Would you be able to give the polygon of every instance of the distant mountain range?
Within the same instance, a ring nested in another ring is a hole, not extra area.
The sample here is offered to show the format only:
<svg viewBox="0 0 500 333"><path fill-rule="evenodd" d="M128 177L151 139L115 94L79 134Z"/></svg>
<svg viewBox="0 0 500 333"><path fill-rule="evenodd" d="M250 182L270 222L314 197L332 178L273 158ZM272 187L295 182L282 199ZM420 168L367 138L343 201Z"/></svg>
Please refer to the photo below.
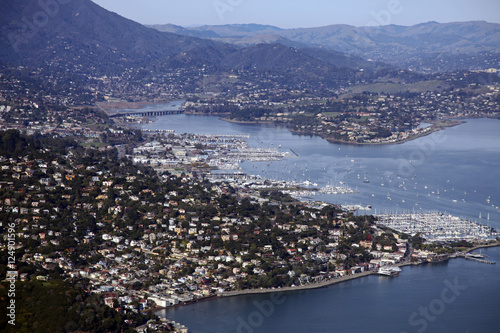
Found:
<svg viewBox="0 0 500 333"><path fill-rule="evenodd" d="M413 66L417 69L438 68L431 63L445 64L449 67L474 68L481 59L483 68L490 60L498 62L500 46L500 25L483 22L473 22L442 24L432 22L411 27L389 26L377 28L359 28L343 25L304 29L282 29L268 25L246 24L185 28L173 25L147 27L106 10L89 0L68 0L48 1L26 0L20 1L0 0L0 65L21 65L36 67L56 68L71 72L110 74L121 73L128 68L166 71L178 68L208 68L214 71L252 70L275 71L280 74L285 73L298 81L309 78L328 79L337 76L345 78L362 69L366 72L371 72L384 68ZM489 57L487 62L483 57Z"/></svg>
<svg viewBox="0 0 500 333"><path fill-rule="evenodd" d="M226 38L237 37L235 38L251 37L259 35L272 34L276 34L276 32L284 31L284 30L271 25L248 24L240 24L205 26L190 28L185 28L171 24L167 24L163 25L151 25L150 27L154 28L160 31L186 35L202 38Z"/></svg>
<svg viewBox="0 0 500 333"><path fill-rule="evenodd" d="M392 25L377 27L355 27L347 25L333 25L315 28L287 29L281 29L273 26L252 24L241 25L204 26L193 28L184 28L173 25L158 25L150 26L158 30L216 40L242 46L252 45L262 43L278 43L299 48L312 47L341 52L417 70L439 70L439 66L436 62L436 58L442 59L448 57L457 63L448 65L457 69L467 69L482 68L492 65L497 65L500 53L500 24L489 23L482 21L473 21L441 24L436 22L429 22L407 27Z"/></svg>

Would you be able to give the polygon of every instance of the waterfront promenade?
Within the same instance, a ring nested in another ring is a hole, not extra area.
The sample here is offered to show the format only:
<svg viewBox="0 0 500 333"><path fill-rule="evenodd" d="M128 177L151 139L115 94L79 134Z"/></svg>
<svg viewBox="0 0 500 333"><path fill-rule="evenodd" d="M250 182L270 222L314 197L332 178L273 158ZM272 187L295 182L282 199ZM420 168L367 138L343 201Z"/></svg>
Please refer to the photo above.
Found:
<svg viewBox="0 0 500 333"><path fill-rule="evenodd" d="M219 297L226 297L243 295L254 294L262 294L279 292L283 292L303 290L307 290L312 289L321 288L339 283L345 282L351 280L375 274L373 271L369 271L345 276L338 278L310 284L292 287L274 288L268 288L252 289L236 291L231 291L218 294Z"/></svg>

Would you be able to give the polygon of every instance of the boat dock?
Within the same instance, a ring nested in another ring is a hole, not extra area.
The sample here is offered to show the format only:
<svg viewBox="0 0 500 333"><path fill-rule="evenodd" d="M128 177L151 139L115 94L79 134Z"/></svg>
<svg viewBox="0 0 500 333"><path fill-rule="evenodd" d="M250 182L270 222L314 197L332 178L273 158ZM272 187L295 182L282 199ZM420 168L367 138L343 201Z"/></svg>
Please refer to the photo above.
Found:
<svg viewBox="0 0 500 333"><path fill-rule="evenodd" d="M469 260L473 260L481 263L490 264L496 264L496 262L491 260L488 260L490 258L485 255L480 254L466 253L464 256L465 259ZM488 259L486 259L487 257Z"/></svg>
<svg viewBox="0 0 500 333"><path fill-rule="evenodd" d="M459 258L457 257L463 258L469 260L473 260L481 263L490 264L496 264L496 261L490 260L488 259L491 259L487 256L483 254L471 253L459 252L454 255L454 258Z"/></svg>

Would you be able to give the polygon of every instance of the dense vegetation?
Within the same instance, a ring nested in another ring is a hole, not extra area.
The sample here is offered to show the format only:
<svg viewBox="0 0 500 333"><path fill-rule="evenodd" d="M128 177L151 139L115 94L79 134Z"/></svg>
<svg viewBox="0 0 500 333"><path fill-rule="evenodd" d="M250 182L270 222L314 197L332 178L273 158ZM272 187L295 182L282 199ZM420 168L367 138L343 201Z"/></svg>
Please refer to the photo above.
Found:
<svg viewBox="0 0 500 333"><path fill-rule="evenodd" d="M27 333L36 332L73 332L77 331L84 332L134 332L130 327L139 326L154 316L145 316L132 313L125 315L117 312L104 304L102 296L98 295L90 295L80 286L58 280L50 280L50 282L33 281L16 283L16 327L7 324L8 317L3 314L0 318L0 331L5 332ZM6 309L8 300L7 295L7 284L3 282L0 286L0 308Z"/></svg>

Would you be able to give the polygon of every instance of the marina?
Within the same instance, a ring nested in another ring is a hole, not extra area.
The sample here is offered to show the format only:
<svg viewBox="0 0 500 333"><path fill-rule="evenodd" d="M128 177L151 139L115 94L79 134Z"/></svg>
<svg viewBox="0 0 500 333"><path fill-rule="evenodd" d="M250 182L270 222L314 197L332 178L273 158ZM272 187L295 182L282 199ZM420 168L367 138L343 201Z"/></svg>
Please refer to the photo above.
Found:
<svg viewBox="0 0 500 333"><path fill-rule="evenodd" d="M300 200L306 200L310 197L320 195L321 193L336 194L340 195L343 194L356 193L356 191L344 185L335 187L331 186L327 186L320 188L316 187L318 184L307 181L299 182L282 180L268 179L263 178L259 175L246 174L246 173L239 171L227 171L215 170L215 171L205 176L209 181L214 182L229 181L236 187L242 187L255 190L269 189L278 190L284 194L288 194L293 198ZM346 209L357 210L370 210L370 207L364 207L360 205L354 205L350 206L346 206Z"/></svg>
<svg viewBox="0 0 500 333"><path fill-rule="evenodd" d="M365 211L367 212L372 210L372 209L371 205L365 206L359 205L360 204L356 205L341 205L342 208L346 210L353 211Z"/></svg>
<svg viewBox="0 0 500 333"><path fill-rule="evenodd" d="M413 236L420 233L427 241L444 242L449 242L463 240L475 241L478 240L492 240L499 236L500 234L490 227L447 214L439 213L409 213L405 214L387 214L377 215L379 220L378 224L407 234Z"/></svg>
<svg viewBox="0 0 500 333"><path fill-rule="evenodd" d="M269 149L262 148L258 148L240 147L235 151L231 151L224 153L225 157L229 160L236 161L250 161L254 162L265 161L277 161L290 156L290 153L286 152L281 152L274 148L267 148Z"/></svg>
<svg viewBox="0 0 500 333"><path fill-rule="evenodd" d="M346 185L336 186L330 185L326 185L326 186L320 189L320 192L324 194L346 194L359 193L359 191L348 187Z"/></svg>

